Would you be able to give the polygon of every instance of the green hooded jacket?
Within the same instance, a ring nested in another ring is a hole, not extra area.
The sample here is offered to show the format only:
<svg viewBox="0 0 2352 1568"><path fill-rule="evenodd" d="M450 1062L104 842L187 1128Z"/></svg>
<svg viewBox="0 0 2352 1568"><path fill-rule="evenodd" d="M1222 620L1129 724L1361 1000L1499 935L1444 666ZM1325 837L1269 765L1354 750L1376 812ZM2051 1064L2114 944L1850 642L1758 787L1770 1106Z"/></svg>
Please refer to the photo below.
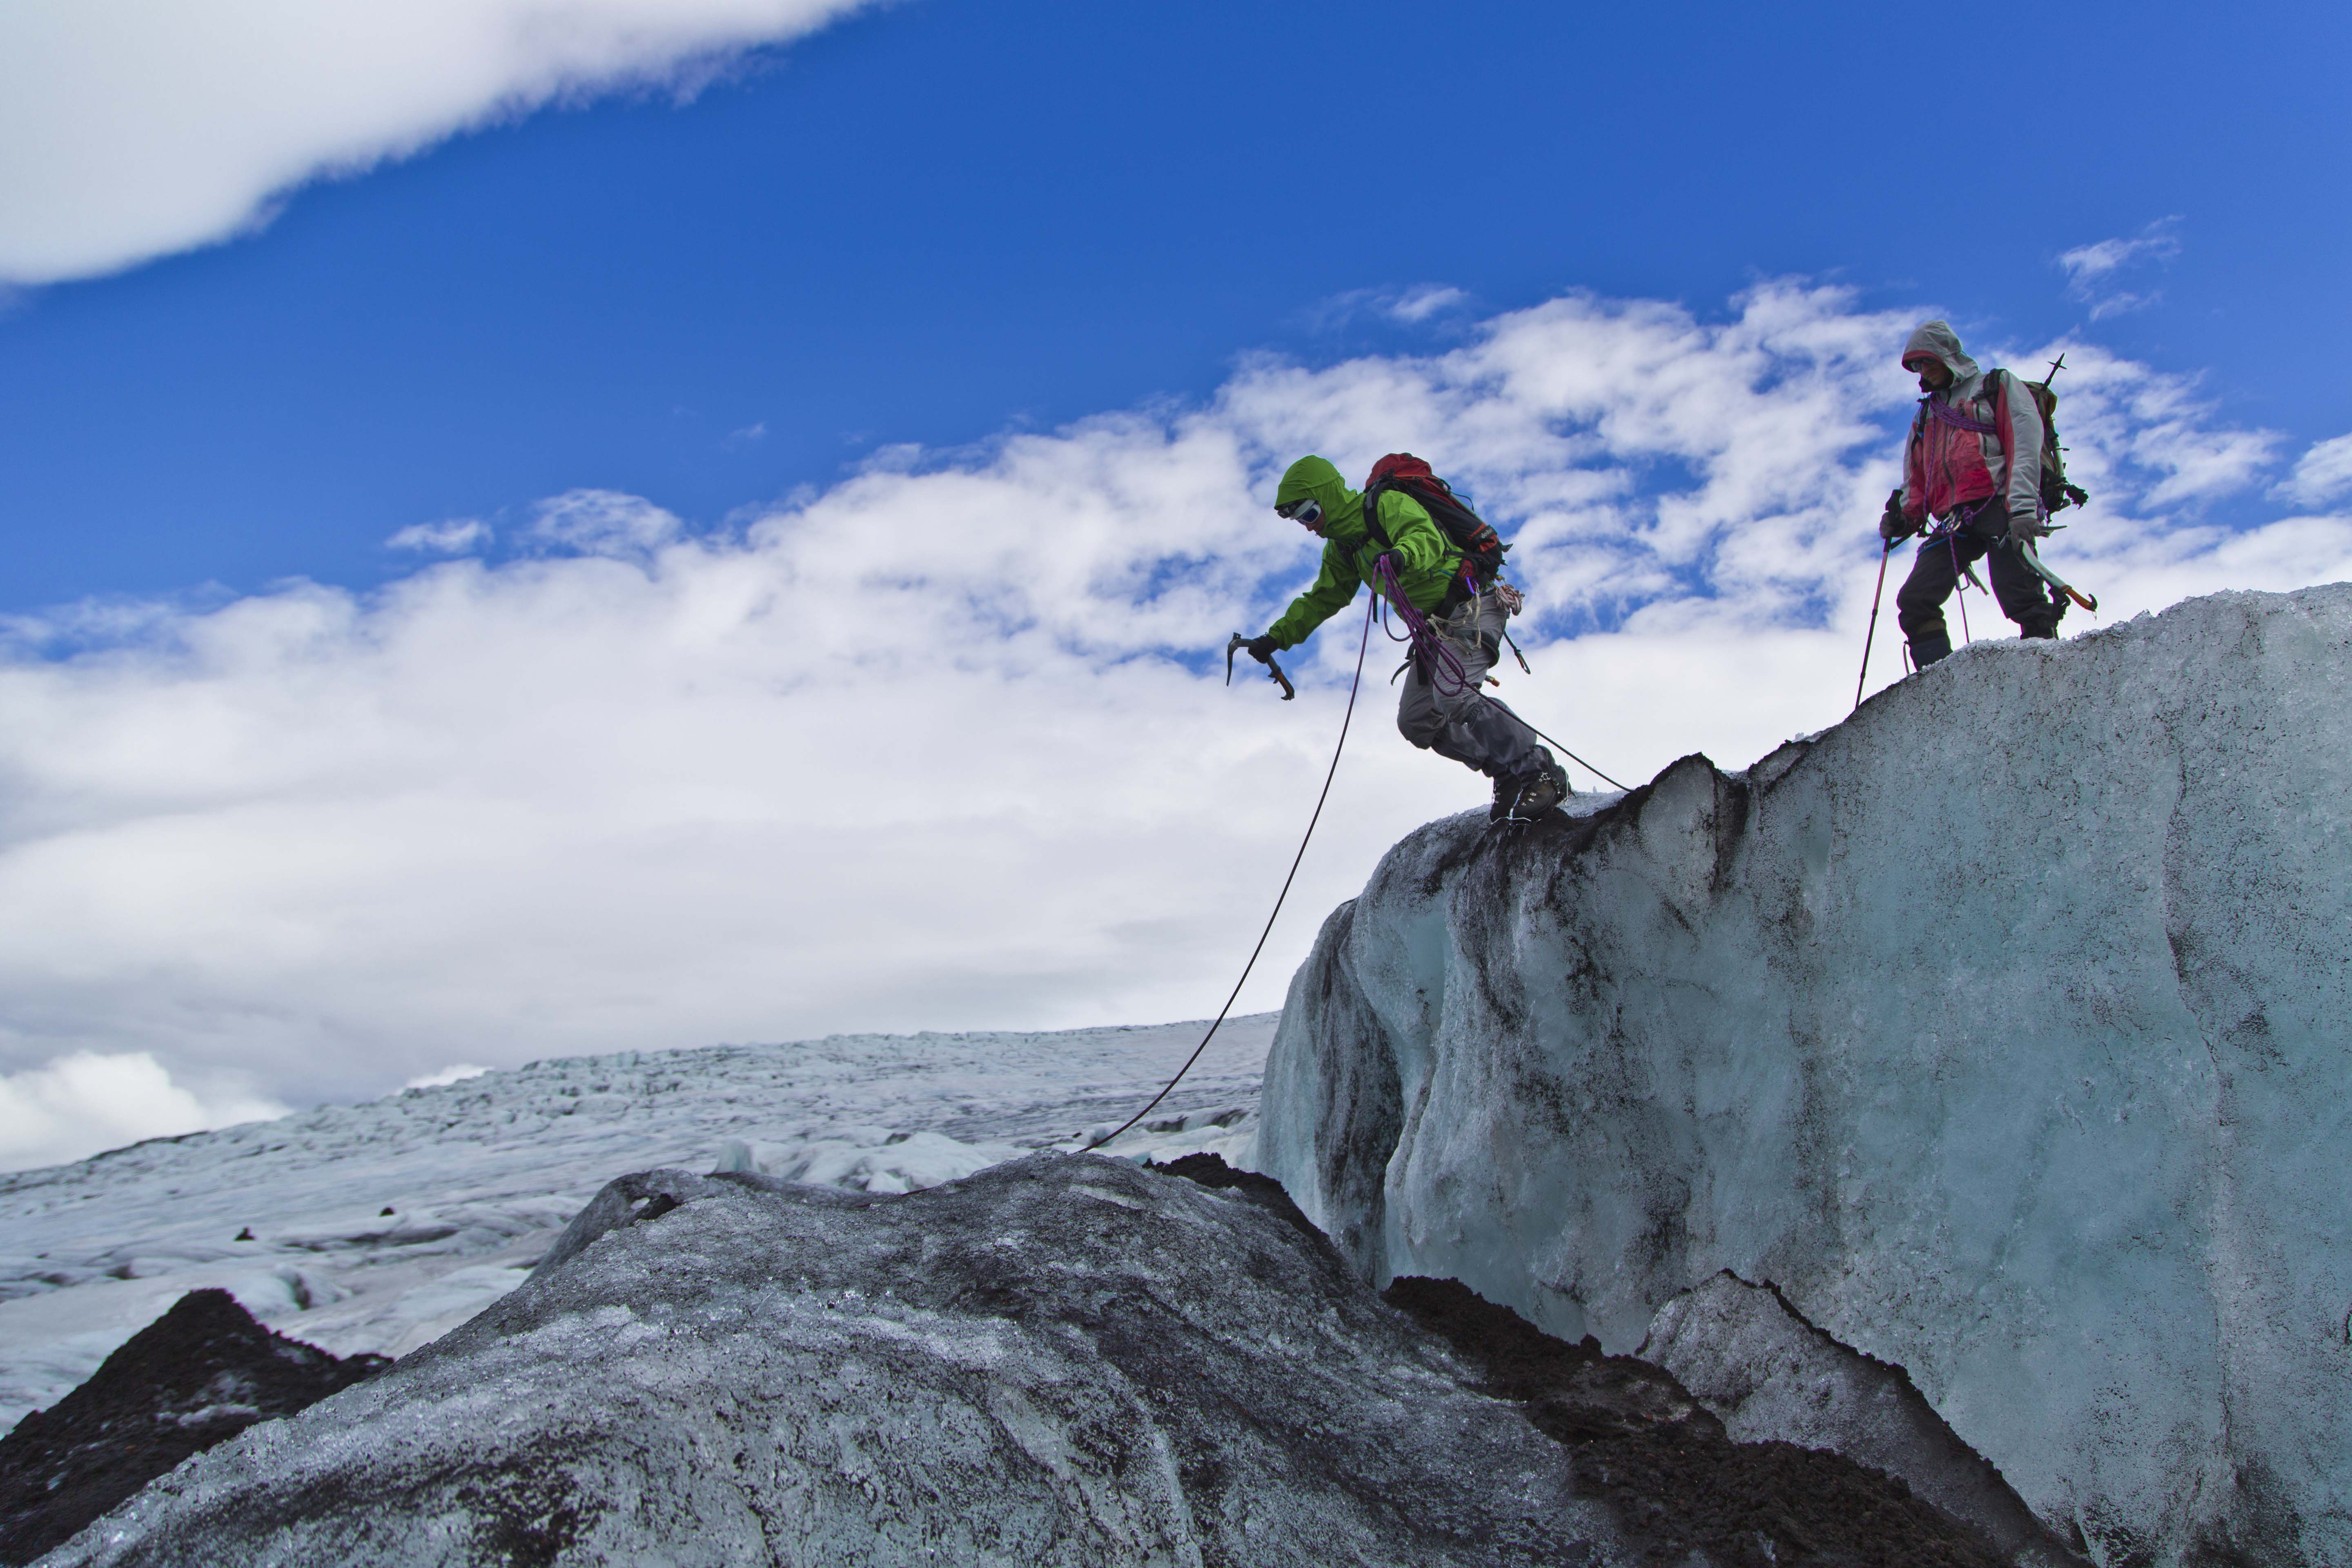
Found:
<svg viewBox="0 0 2352 1568"><path fill-rule="evenodd" d="M1321 505L1326 541L1318 578L1274 623L1267 632L1284 650L1299 645L1321 624L1351 602L1360 585L1376 582L1374 564L1382 550L1365 527L1361 492L1347 487L1336 467L1318 456L1307 456L1289 466L1276 495L1278 506L1311 497ZM1399 581L1412 606L1425 613L1440 603L1461 569L1461 554L1418 501L1391 489L1380 498L1380 520L1396 554Z"/></svg>

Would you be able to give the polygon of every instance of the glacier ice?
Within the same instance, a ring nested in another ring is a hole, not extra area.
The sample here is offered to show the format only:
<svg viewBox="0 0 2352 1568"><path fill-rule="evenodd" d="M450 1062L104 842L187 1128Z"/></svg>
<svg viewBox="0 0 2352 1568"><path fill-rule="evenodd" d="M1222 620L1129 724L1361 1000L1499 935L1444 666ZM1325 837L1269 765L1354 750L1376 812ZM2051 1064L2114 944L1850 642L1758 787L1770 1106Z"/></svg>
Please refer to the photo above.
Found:
<svg viewBox="0 0 2352 1568"><path fill-rule="evenodd" d="M1853 1351L1808 1322L1774 1289L1748 1283L1727 1271L1665 1303L1653 1321L1640 1356L1670 1373L1699 1403L1721 1418L1728 1436L1736 1442L1781 1442L1834 1452L1904 1479L1918 1494L1974 1526L2021 1568L2071 1568L2082 1561L2034 1515L1992 1466L1958 1438L1919 1394L1901 1370Z"/></svg>
<svg viewBox="0 0 2352 1568"><path fill-rule="evenodd" d="M2346 1231L2352 995L2352 585L2279 595L2225 593L2061 643L1982 642L1873 698L1852 720L1732 775L1687 757L1627 796L1514 834L1465 816L1431 825L1402 842L1327 926L1293 983L1267 1065L1254 1164L1280 1180L1368 1277L1454 1276L1559 1335L1633 1350L1665 1308L1724 1272L1772 1286L1842 1344L1902 1368L1926 1401L2053 1529L2103 1564L2352 1563L2352 1239Z"/></svg>
<svg viewBox="0 0 2352 1568"><path fill-rule="evenodd" d="M835 1168L803 1178L887 1192L933 1184L1034 1147L1073 1144L1078 1130L1128 1115L1201 1039L1204 1023L1027 1033L985 1032L878 1036L555 1059L266 1122L138 1144L68 1165L0 1175L0 1428L72 1390L119 1346L193 1289L224 1288L269 1328L338 1353L404 1354L461 1323L519 1283L568 1222L614 1172L671 1163L707 1169L738 1145L745 1170L824 1149ZM1111 1152L1161 1158L1203 1150L1236 1157L1251 1131L1259 1068L1275 1020L1264 1016L1228 1020L1165 1114L1119 1140Z"/></svg>
<svg viewBox="0 0 2352 1568"><path fill-rule="evenodd" d="M1470 1388L1461 1362L1374 1297L1327 1245L1246 1193L1221 1194L1115 1159L1046 1153L996 1165L967 1180L895 1197L783 1183L749 1172L711 1178L663 1170L614 1182L581 1215L528 1286L376 1379L198 1456L63 1546L47 1568L119 1568L183 1563L383 1564L589 1562L731 1568L735 1564L1289 1564L1339 1563L1631 1568L1636 1562L1602 1504L1579 1496L1559 1448L1511 1404Z"/></svg>

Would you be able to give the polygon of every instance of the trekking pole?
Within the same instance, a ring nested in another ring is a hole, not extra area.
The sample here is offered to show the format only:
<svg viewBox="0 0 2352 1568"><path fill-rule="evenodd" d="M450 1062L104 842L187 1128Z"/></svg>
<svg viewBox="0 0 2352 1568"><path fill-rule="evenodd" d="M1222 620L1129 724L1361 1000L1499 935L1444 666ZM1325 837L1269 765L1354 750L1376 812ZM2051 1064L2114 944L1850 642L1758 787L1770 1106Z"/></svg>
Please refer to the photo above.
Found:
<svg viewBox="0 0 2352 1568"><path fill-rule="evenodd" d="M1897 542L1890 540L1884 542L1870 619L1866 636L1861 672L1858 676L1854 707L1857 711L1862 698L1875 625L1879 614L1887 562Z"/></svg>

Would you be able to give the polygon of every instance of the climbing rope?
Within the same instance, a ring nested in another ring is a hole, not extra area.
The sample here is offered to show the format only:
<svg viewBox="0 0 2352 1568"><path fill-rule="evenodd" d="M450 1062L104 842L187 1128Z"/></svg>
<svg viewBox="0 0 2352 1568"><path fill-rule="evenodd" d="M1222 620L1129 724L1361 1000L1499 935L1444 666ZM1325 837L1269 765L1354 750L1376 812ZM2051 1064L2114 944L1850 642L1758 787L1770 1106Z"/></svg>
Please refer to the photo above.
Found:
<svg viewBox="0 0 2352 1568"><path fill-rule="evenodd" d="M1627 792L1629 787L1604 773L1572 752L1561 742L1528 721L1514 710L1506 709L1521 723L1525 723L1530 731L1557 748L1560 753L1602 781L1622 793Z"/></svg>
<svg viewBox="0 0 2352 1568"><path fill-rule="evenodd" d="M1194 1066L1225 1020L1267 942L1324 808L1344 746L1360 688L1372 624L1382 605L1383 595L1375 591L1368 603L1359 653L1339 739L1309 823L1264 929L1232 993L1202 1040L1170 1080L1138 1111L1113 1131L1088 1142L1079 1152L1092 1152L1109 1143L1147 1118ZM1424 637L1455 683L1454 690L1471 690L1483 700L1491 700L1471 682L1457 657L1397 587L1392 566L1385 554L1377 563L1383 584L1391 589L1408 632L1405 638L1390 634L1394 640L1412 640L1420 652ZM1622 791L1626 788L1530 724L1528 728L1590 772Z"/></svg>
<svg viewBox="0 0 2352 1568"><path fill-rule="evenodd" d="M1259 938L1231 994L1198 1046L1166 1085L1142 1108L1113 1131L1088 1142L1081 1152L1091 1152L1115 1140L1150 1114L1195 1064L1229 1014L1264 948L1295 878L1329 793L1349 727L1369 643L1369 636L1378 599L1376 595L1367 607L1358 661L1339 734L1322 789L1292 865Z"/></svg>

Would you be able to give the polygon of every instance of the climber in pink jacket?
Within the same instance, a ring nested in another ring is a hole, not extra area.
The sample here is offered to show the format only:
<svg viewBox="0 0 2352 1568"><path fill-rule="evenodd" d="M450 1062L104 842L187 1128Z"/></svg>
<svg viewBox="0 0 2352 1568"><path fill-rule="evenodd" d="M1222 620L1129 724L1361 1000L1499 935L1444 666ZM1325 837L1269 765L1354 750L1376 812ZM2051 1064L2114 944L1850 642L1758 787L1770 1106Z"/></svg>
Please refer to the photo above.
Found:
<svg viewBox="0 0 2352 1568"><path fill-rule="evenodd" d="M2049 533L2040 495L2043 423L2034 399L2002 371L1981 372L1946 321L1930 320L1913 331L1901 362L1917 375L1923 395L1906 443L1904 486L1890 498L1879 531L1889 544L1928 529L1910 573L1897 595L1898 618L1916 665L1923 668L1948 655L1952 648L1942 608L1969 563L1986 557L1993 592L2003 612L2027 637L2053 638L2067 602L2029 567L2018 546Z"/></svg>

